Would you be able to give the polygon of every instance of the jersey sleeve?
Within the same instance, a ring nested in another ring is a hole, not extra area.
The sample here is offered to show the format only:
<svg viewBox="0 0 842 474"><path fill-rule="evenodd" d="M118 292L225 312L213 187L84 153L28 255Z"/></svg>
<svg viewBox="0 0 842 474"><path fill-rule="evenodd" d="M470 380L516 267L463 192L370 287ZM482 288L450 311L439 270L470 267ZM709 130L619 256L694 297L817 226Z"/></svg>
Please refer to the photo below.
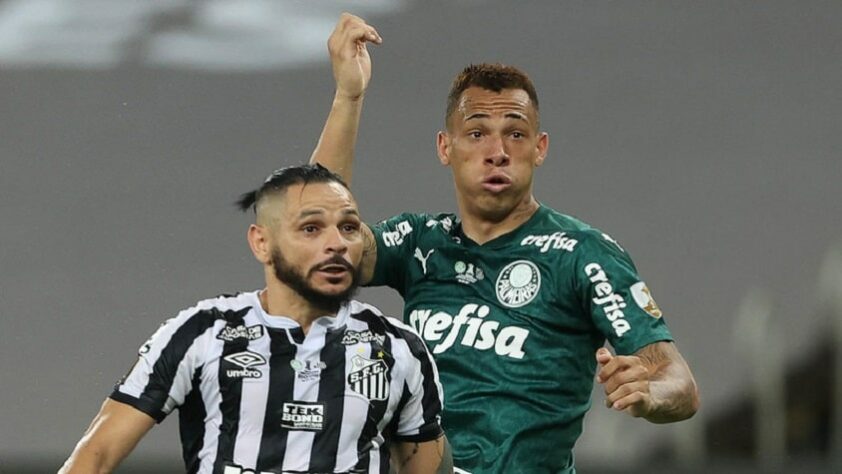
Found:
<svg viewBox="0 0 842 474"><path fill-rule="evenodd" d="M598 329L609 341L617 353L625 355L632 354L646 345L660 341L672 341L672 336L648 287L638 274L635 266L626 251L615 241L605 234L594 232L586 236L583 240L576 266L574 284L584 309Z"/></svg>
<svg viewBox="0 0 842 474"><path fill-rule="evenodd" d="M388 286L394 288L403 295L406 289L407 282L407 266L413 259L413 252L416 248L417 234L423 230L426 220L422 214L403 213L380 222L371 227L375 237L377 248L376 263L372 280L366 285L371 286Z"/></svg>
<svg viewBox="0 0 842 474"><path fill-rule="evenodd" d="M208 318L199 316L194 311L186 310L166 322L139 348L137 361L127 374L116 385L109 398L130 405L154 418L157 422L161 422L172 410L182 404L192 388L192 382L195 372L202 368L208 342L203 336L212 323Z"/></svg>
<svg viewBox="0 0 842 474"><path fill-rule="evenodd" d="M405 381L399 409L396 413L396 420L395 440L399 442L424 442L439 438L443 433L440 422L443 403L443 393L435 363L420 336L409 326L393 321L402 340L401 362L405 371Z"/></svg>

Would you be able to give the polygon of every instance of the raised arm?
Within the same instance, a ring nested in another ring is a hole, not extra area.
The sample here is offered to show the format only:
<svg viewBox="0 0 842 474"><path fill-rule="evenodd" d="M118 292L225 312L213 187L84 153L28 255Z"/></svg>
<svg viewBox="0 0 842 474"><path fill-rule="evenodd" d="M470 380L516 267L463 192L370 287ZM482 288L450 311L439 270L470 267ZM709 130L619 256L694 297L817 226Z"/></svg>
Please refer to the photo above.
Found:
<svg viewBox="0 0 842 474"><path fill-rule="evenodd" d="M145 413L129 405L111 399L107 399L70 456L59 471L59 474L74 474L111 473L119 464L134 448L139 441L155 424L155 420Z"/></svg>
<svg viewBox="0 0 842 474"><path fill-rule="evenodd" d="M393 464L398 474L448 474L453 472L453 466L451 448L444 435L435 440L424 442L401 442L394 444L392 450Z"/></svg>
<svg viewBox="0 0 842 474"><path fill-rule="evenodd" d="M371 61L366 46L368 42L379 44L383 41L376 30L359 17L344 12L328 40L328 48L331 60L336 87L335 94L331 109L319 140L309 162L318 163L339 174L351 186L354 151L365 92L371 76Z"/></svg>
<svg viewBox="0 0 842 474"><path fill-rule="evenodd" d="M668 423L684 420L694 415L698 409L700 404L697 386L689 367L673 343L663 341L647 345L631 356L614 356L605 348L599 349L596 354L599 369L596 380L604 386L607 406L619 411L625 411L635 417L642 417L653 423Z"/></svg>

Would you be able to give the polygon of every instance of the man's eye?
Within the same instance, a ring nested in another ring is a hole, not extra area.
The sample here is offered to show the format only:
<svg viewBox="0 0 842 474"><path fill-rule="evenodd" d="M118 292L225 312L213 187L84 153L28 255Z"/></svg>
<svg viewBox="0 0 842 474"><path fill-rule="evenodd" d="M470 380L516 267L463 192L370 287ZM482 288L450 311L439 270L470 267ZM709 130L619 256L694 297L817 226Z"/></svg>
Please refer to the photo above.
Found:
<svg viewBox="0 0 842 474"><path fill-rule="evenodd" d="M318 232L318 227L314 225L307 225L302 227L302 231L306 233L315 233L317 230Z"/></svg>
<svg viewBox="0 0 842 474"><path fill-rule="evenodd" d="M355 224L346 224L342 226L343 231L347 233L353 233L359 230L359 226Z"/></svg>
<svg viewBox="0 0 842 474"><path fill-rule="evenodd" d="M518 131L514 132L512 134L513 137L519 139L524 137L524 134Z"/></svg>
<svg viewBox="0 0 842 474"><path fill-rule="evenodd" d="M472 138L473 138L477 139L482 137L482 133L478 131L474 131L469 134Z"/></svg>

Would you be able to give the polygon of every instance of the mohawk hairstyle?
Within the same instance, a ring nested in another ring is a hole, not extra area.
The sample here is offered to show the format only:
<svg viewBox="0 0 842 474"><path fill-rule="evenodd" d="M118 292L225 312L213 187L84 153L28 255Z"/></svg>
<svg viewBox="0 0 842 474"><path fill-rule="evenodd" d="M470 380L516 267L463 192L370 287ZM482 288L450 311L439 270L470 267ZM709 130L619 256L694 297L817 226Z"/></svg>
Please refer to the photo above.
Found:
<svg viewBox="0 0 842 474"><path fill-rule="evenodd" d="M531 80L526 73L515 67L497 63L493 64L483 63L481 64L472 64L463 69L454 80L448 95L445 121L447 122L456 108L463 92L470 87L477 87L499 93L505 89L521 89L527 93L536 111L540 108L536 90Z"/></svg>
<svg viewBox="0 0 842 474"><path fill-rule="evenodd" d="M307 164L287 167L276 170L270 174L259 188L242 194L235 203L238 209L244 212L252 209L256 214L258 202L266 195L280 193L289 187L296 184L323 183L336 182L349 189L347 185L339 175L332 172L320 164L311 165Z"/></svg>

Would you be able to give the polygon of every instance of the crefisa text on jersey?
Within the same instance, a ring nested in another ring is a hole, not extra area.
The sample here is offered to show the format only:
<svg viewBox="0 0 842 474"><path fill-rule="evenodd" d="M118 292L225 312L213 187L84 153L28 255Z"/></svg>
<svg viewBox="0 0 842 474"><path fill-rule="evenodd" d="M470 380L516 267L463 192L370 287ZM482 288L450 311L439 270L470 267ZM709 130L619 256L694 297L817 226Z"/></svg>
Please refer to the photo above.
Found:
<svg viewBox="0 0 842 474"><path fill-rule="evenodd" d="M539 247L541 253L547 253L550 249L561 250L572 252L577 244L578 240L568 237L565 232L556 232L549 235L530 235L524 238L521 242L521 246L534 246Z"/></svg>
<svg viewBox="0 0 842 474"><path fill-rule="evenodd" d="M590 263L583 268L586 274L591 282L594 283L594 291L597 295L591 300L596 304L602 308L606 317L611 323L617 337L621 337L626 332L631 329L630 323L624 319L625 316L623 310L627 306L622 296L616 293L611 285L605 272L599 264L595 263Z"/></svg>
<svg viewBox="0 0 842 474"><path fill-rule="evenodd" d="M416 309L409 314L409 322L428 343L441 340L444 336L443 341L438 344L431 346L434 354L440 354L453 346L459 335L461 329L464 325L466 329L460 343L479 350L487 350L493 348L498 355L518 359L522 359L525 355L523 348L525 342L529 335L529 331L523 328L512 326L501 327L498 321L483 319L491 312L488 305L466 304L460 310L456 317L442 311L434 313L432 310Z"/></svg>

